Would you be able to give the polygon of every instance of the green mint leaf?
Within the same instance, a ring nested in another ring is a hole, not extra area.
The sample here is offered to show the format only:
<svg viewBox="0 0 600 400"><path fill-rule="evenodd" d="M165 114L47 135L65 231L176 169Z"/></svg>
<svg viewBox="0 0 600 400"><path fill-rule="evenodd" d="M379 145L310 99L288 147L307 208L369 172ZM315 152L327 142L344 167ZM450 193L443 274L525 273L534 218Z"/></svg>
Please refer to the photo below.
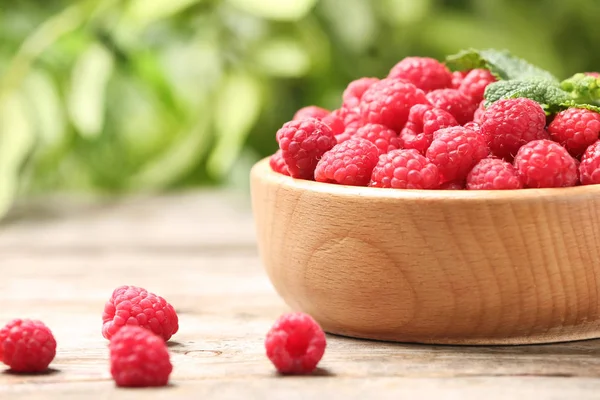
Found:
<svg viewBox="0 0 600 400"><path fill-rule="evenodd" d="M572 98L578 103L587 103L600 105L600 78L598 78L581 73L577 73L571 77L561 82L561 88L570 93Z"/></svg>
<svg viewBox="0 0 600 400"><path fill-rule="evenodd" d="M531 64L523 59L512 55L509 51L505 50L484 49L484 50L469 49L447 57L445 63L453 71L457 71L478 68L488 69L493 75L502 80L510 80L515 79L519 80L536 79L542 79L559 83L558 79L549 72Z"/></svg>
<svg viewBox="0 0 600 400"><path fill-rule="evenodd" d="M560 108L561 104L569 102L571 98L569 94L561 89L554 81L543 79L531 79L529 80L508 80L495 82L487 86L484 95L486 101L485 106L487 107L493 103L501 99L516 98L522 97L531 99L541 104L545 111L549 112L553 112Z"/></svg>
<svg viewBox="0 0 600 400"><path fill-rule="evenodd" d="M570 100L570 101L562 103L559 105L562 109L571 108L578 108L585 109L600 113L600 106L589 104L584 104L576 103L574 100Z"/></svg>

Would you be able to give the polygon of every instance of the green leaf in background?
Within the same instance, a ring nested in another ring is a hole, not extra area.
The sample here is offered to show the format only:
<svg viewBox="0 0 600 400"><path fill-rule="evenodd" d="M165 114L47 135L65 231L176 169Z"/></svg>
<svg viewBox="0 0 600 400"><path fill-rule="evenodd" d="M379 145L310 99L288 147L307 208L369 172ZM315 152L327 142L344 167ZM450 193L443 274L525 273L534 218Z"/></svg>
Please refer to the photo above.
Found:
<svg viewBox="0 0 600 400"><path fill-rule="evenodd" d="M25 160L28 156L34 144L34 135L29 116L26 110L25 102L22 95L16 91L11 95L0 98L0 216L4 215L10 207L19 189L19 172Z"/></svg>
<svg viewBox="0 0 600 400"><path fill-rule="evenodd" d="M228 2L239 9L247 12L259 17L275 20L288 21L299 20L311 11L318 0L228 0Z"/></svg>
<svg viewBox="0 0 600 400"><path fill-rule="evenodd" d="M310 68L310 60L309 56L303 47L294 39L272 39L263 44L256 54L257 62L262 70L273 76L291 78L300 77L306 74Z"/></svg>
<svg viewBox="0 0 600 400"><path fill-rule="evenodd" d="M569 94L561 89L559 86L552 81L541 79L533 79L529 80L515 80L497 81L487 86L485 92L484 96L486 100L485 106L487 107L493 103L501 99L515 98L522 97L529 98L540 103L546 111L551 111L556 109L562 103L567 102L570 98Z"/></svg>
<svg viewBox="0 0 600 400"><path fill-rule="evenodd" d="M130 1L126 10L126 14L132 21L140 26L145 26L158 20L170 17L173 15L178 13L191 6L205 0L156 0L152 1L144 0L133 0Z"/></svg>
<svg viewBox="0 0 600 400"><path fill-rule="evenodd" d="M60 144L64 139L66 132L66 127L65 114L63 109L59 91L53 78L46 71L39 69L34 69L29 73L24 82L23 88L23 92L33 118L35 125L37 136L40 140L40 145L46 146L52 148Z"/></svg>
<svg viewBox="0 0 600 400"><path fill-rule="evenodd" d="M573 98L579 103L594 103L598 104L600 101L600 78L582 73L579 73L561 82L561 88L570 93Z"/></svg>
<svg viewBox="0 0 600 400"><path fill-rule="evenodd" d="M239 72L234 72L225 77L220 89L216 100L215 121L215 131L217 138L216 144L207 162L207 171L211 176L220 178L227 172L235 161L244 144L245 139L258 118L261 108L262 99L261 86L257 79L252 76Z"/></svg>
<svg viewBox="0 0 600 400"><path fill-rule="evenodd" d="M71 79L71 86L68 95L67 104L70 117L74 125L84 137L96 137L101 131L104 125L105 107L105 98L106 86L114 67L113 55L100 44L92 44L78 59L74 67Z"/></svg>
<svg viewBox="0 0 600 400"><path fill-rule="evenodd" d="M446 64L452 71L480 68L484 68L489 70L498 78L504 80L513 80L511 79L523 80L534 79L558 82L558 79L549 72L531 64L524 60L513 55L508 50L498 50L490 49L482 50L468 49L447 57Z"/></svg>

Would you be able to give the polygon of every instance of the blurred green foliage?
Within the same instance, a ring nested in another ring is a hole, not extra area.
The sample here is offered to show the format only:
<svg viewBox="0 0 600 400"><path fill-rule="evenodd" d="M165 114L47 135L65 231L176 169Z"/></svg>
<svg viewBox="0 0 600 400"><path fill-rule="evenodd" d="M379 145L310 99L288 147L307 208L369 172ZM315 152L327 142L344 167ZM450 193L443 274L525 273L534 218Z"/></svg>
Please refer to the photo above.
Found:
<svg viewBox="0 0 600 400"><path fill-rule="evenodd" d="M133 0L0 0L0 213L10 204L15 195L28 195L60 190L111 193L171 190L177 188L209 184L245 185L250 164L276 150L274 133L299 108L312 103L334 109L347 82L362 76L385 76L392 65L407 55L433 56L440 59L463 48L504 48L564 78L578 71L599 70L600 53L593 50L600 35L600 2L588 0Z"/></svg>

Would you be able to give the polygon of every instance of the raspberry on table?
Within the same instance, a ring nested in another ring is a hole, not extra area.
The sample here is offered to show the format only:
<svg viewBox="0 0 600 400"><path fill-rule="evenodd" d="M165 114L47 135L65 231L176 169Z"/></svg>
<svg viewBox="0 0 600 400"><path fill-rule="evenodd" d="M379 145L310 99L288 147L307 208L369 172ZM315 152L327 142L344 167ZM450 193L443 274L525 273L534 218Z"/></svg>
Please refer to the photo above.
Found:
<svg viewBox="0 0 600 400"><path fill-rule="evenodd" d="M283 158L281 148L274 153L274 154L270 156L269 161L270 167L271 167L273 171L280 173L284 175L289 176L289 171L287 166Z"/></svg>
<svg viewBox="0 0 600 400"><path fill-rule="evenodd" d="M466 188L472 190L498 190L521 189L523 185L517 172L513 165L501 159L485 158L478 162L468 174L466 182Z"/></svg>
<svg viewBox="0 0 600 400"><path fill-rule="evenodd" d="M471 97L473 101L479 104L484 98L485 88L491 83L495 82L497 80L488 69L473 69L463 79L458 89L460 91Z"/></svg>
<svg viewBox="0 0 600 400"><path fill-rule="evenodd" d="M471 169L482 159L488 157L489 151L484 139L481 135L474 131L464 127L458 126L438 130L434 135L434 139L430 146L426 152L426 157L438 167L443 182L458 180L464 180Z"/></svg>
<svg viewBox="0 0 600 400"><path fill-rule="evenodd" d="M446 66L437 60L429 57L406 57L395 65L389 72L388 78L396 79L399 78L412 83L417 87L427 92L437 89L447 88L451 86L453 76Z"/></svg>
<svg viewBox="0 0 600 400"><path fill-rule="evenodd" d="M11 321L0 330L0 360L9 367L13 372L32 373L45 371L54 358L56 353L56 341L50 329L42 322L37 320L23 319L16 319Z"/></svg>
<svg viewBox="0 0 600 400"><path fill-rule="evenodd" d="M352 138L344 142L335 146L323 155L315 170L315 180L320 182L333 183L354 186L366 186L369 182L372 171L378 161L379 153L377 146L368 140L360 138Z"/></svg>
<svg viewBox="0 0 600 400"><path fill-rule="evenodd" d="M308 374L314 371L324 354L326 347L326 339L325 334L317 322L309 315L302 313L289 313L281 316L270 329L266 336L265 345L267 356L280 374Z"/></svg>
<svg viewBox="0 0 600 400"><path fill-rule="evenodd" d="M589 146L581 157L581 162L579 166L579 172L581 183L582 185L599 184L600 182L600 141L597 141Z"/></svg>
<svg viewBox="0 0 600 400"><path fill-rule="evenodd" d="M295 178L312 180L314 177L314 171L319 160L324 153L332 148L336 143L336 139L332 130L327 124L316 119L306 119L302 120L286 122L277 132L276 137L286 165L291 176Z"/></svg>
<svg viewBox="0 0 600 400"><path fill-rule="evenodd" d="M173 369L166 343L161 337L144 328L137 326L126 326L121 329L111 338L109 346L110 358L110 372L117 386L124 387L154 387L168 385L169 377Z"/></svg>
<svg viewBox="0 0 600 400"><path fill-rule="evenodd" d="M408 189L435 189L439 187L439 172L437 167L415 149L401 149L399 150L393 150L386 154L381 155L377 164L373 171L369 186L383 188Z"/></svg>
<svg viewBox="0 0 600 400"><path fill-rule="evenodd" d="M534 140L522 146L517 153L514 159L514 165L525 187L532 188L546 188L575 186L578 181L578 173L577 162L568 152L565 148L554 142L549 140Z"/></svg>
<svg viewBox="0 0 600 400"><path fill-rule="evenodd" d="M411 109L407 123L400 134L400 140L402 148L409 149L415 149L424 154L432 141L434 132L447 127L457 126L458 124L455 118L447 112L429 105L414 105Z"/></svg>
<svg viewBox="0 0 600 400"><path fill-rule="evenodd" d="M178 317L173 307L165 299L150 292L142 288L134 286L120 286L114 290L111 297L105 305L102 317L103 321L102 333L105 338L109 339L125 326L138 326L147 329L160 336L164 341L168 341L178 330Z"/></svg>
<svg viewBox="0 0 600 400"><path fill-rule="evenodd" d="M310 118L315 118L320 120L329 115L330 111L320 107L312 105L314 106L307 106L299 109L293 116L293 120L300 120Z"/></svg>
<svg viewBox="0 0 600 400"><path fill-rule="evenodd" d="M376 145L380 155L389 152L389 151L401 148L400 141L396 132L381 124L366 124L358 129L353 137L366 139Z"/></svg>
<svg viewBox="0 0 600 400"><path fill-rule="evenodd" d="M543 134L546 122L546 115L539 103L527 98L512 98L508 99L499 100L486 109L481 117L481 131L488 142L491 152L496 156L504 159L510 162L513 158L521 146L533 140L537 140Z"/></svg>
<svg viewBox="0 0 600 400"><path fill-rule="evenodd" d="M600 133L600 114L590 110L575 108L570 108L558 113L548 127L548 132L553 140L558 142L566 148L573 157L580 157L589 146L598 140Z"/></svg>
<svg viewBox="0 0 600 400"><path fill-rule="evenodd" d="M360 101L365 91L373 84L379 81L379 78L369 77L364 77L353 81L347 86L342 95L343 104L345 108L351 109L359 106Z"/></svg>
<svg viewBox="0 0 600 400"><path fill-rule="evenodd" d="M470 71L471 70L468 70L464 71L456 71L452 73L452 83L450 87L455 89L459 89L460 85L465 77Z"/></svg>
<svg viewBox="0 0 600 400"><path fill-rule="evenodd" d="M461 126L473 120L473 115L478 104L474 102L471 97L456 89L439 89L427 93L427 100L435 107L446 111L452 115Z"/></svg>
<svg viewBox="0 0 600 400"><path fill-rule="evenodd" d="M406 123L410 109L416 104L427 104L427 100L423 91L412 84L398 79L384 79L371 85L363 95L360 104L360 112L363 119L364 123L371 123L382 124L395 131L400 132Z"/></svg>

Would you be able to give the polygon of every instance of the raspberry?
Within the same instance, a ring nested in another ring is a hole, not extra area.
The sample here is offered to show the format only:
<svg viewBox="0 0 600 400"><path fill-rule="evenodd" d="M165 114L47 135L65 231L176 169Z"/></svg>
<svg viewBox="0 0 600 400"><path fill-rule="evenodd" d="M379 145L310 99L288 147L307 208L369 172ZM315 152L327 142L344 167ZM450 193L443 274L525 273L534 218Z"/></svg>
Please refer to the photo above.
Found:
<svg viewBox="0 0 600 400"><path fill-rule="evenodd" d="M464 181L451 181L443 183L440 187L441 190L461 190L466 189L466 185Z"/></svg>
<svg viewBox="0 0 600 400"><path fill-rule="evenodd" d="M491 83L496 81L496 79L488 69L473 69L465 76L458 89L459 90L472 98L474 102L479 103L483 100L485 88Z"/></svg>
<svg viewBox="0 0 600 400"><path fill-rule="evenodd" d="M315 180L320 182L333 183L355 186L366 186L369 182L372 171L378 161L379 151L376 145L365 139L357 138L353 138L335 146L329 151L325 153L317 165L315 172Z"/></svg>
<svg viewBox="0 0 600 400"><path fill-rule="evenodd" d="M365 123L375 123L384 125L397 132L401 131L407 121L409 112L412 106L416 104L426 104L427 100L423 91L412 84L398 79L384 79L373 84L364 94L361 100L360 107L360 113Z"/></svg>
<svg viewBox="0 0 600 400"><path fill-rule="evenodd" d="M558 113L548 127L548 131L552 139L565 147L573 157L580 157L584 152L586 148L598 140L600 133L600 114L586 109L570 108Z"/></svg>
<svg viewBox="0 0 600 400"><path fill-rule="evenodd" d="M401 148L400 141L396 132L383 125L377 124L366 124L358 129L353 137L363 138L375 144L378 149L380 155L393 150Z"/></svg>
<svg viewBox="0 0 600 400"><path fill-rule="evenodd" d="M324 332L315 320L307 314L301 313L289 313L281 316L275 323L267 334L265 342L266 352L267 356L281 374L307 374L313 372L324 354L326 346L326 338Z"/></svg>
<svg viewBox="0 0 600 400"><path fill-rule="evenodd" d="M110 358L110 372L117 386L124 387L154 387L167 385L171 373L173 369L166 344L161 338L150 331L138 326L126 326L121 329L111 338L109 346Z"/></svg>
<svg viewBox="0 0 600 400"><path fill-rule="evenodd" d="M434 106L450 113L460 125L462 125L473 120L473 116L477 105L469 96L456 89L440 89L427 93L427 100Z"/></svg>
<svg viewBox="0 0 600 400"><path fill-rule="evenodd" d="M321 119L322 122L329 126L334 135L337 135L343 133L345 129L344 116L345 118L345 110L341 109L338 109L333 111L328 115Z"/></svg>
<svg viewBox="0 0 600 400"><path fill-rule="evenodd" d="M415 105L410 112L408 121L404 128L400 134L400 138L402 147L408 149L415 149L424 154L432 142L434 132L444 128L459 125L454 117L446 111L426 105Z"/></svg>
<svg viewBox="0 0 600 400"><path fill-rule="evenodd" d="M482 100L475 111L473 117L473 122L480 124L481 124L482 120L482 117L486 109L484 103L485 105L485 100Z"/></svg>
<svg viewBox="0 0 600 400"><path fill-rule="evenodd" d="M466 188L472 190L492 190L515 189L521 189L523 185L513 165L501 159L487 158L478 162L468 174L466 184Z"/></svg>
<svg viewBox="0 0 600 400"><path fill-rule="evenodd" d="M522 146L516 155L514 160L514 164L520 177L523 182L525 187L534 188L541 188L564 187L573 186L577 184L578 178L577 164L575 159L570 156L567 150L558 144L549 140L534 140Z"/></svg>
<svg viewBox="0 0 600 400"><path fill-rule="evenodd" d="M143 327L162 337L165 341L169 340L178 330L178 317L173 307L164 299L142 288L133 286L122 286L115 289L110 299L105 305L102 317L103 321L102 334L106 339L110 339L114 335L123 327L127 325Z"/></svg>
<svg viewBox="0 0 600 400"><path fill-rule="evenodd" d="M596 141L596 142L587 148L582 157L581 162L579 166L580 180L582 185L596 184L600 184L600 141Z"/></svg>
<svg viewBox="0 0 600 400"><path fill-rule="evenodd" d="M466 70L468 71L456 71L452 73L452 83L450 87L455 89L459 89L460 85L465 77L470 71L471 70Z"/></svg>
<svg viewBox="0 0 600 400"><path fill-rule="evenodd" d="M432 90L451 87L452 81L452 75L445 65L432 58L424 57L406 57L395 65L389 72L388 77L394 79L400 78L410 82L419 88L427 92Z"/></svg>
<svg viewBox="0 0 600 400"><path fill-rule="evenodd" d="M394 150L380 156L379 161L374 169L369 186L374 187L404 189L436 189L439 185L439 172L437 167L415 149L402 150Z"/></svg>
<svg viewBox="0 0 600 400"><path fill-rule="evenodd" d="M324 153L332 148L336 143L336 139L330 127L324 123L316 119L307 119L303 120L286 122L278 131L276 135L277 140L282 151L282 155L291 176L295 178L312 180L314 175L314 170L319 160Z"/></svg>
<svg viewBox="0 0 600 400"><path fill-rule="evenodd" d="M300 120L309 118L313 118L321 120L322 119L330 114L330 111L320 107L316 106L308 106L300 109L293 115L293 120Z"/></svg>
<svg viewBox="0 0 600 400"><path fill-rule="evenodd" d="M270 156L269 163L273 171L289 176L289 173L287 165L286 165L282 155L282 151L280 149L276 151L276 153Z"/></svg>
<svg viewBox="0 0 600 400"><path fill-rule="evenodd" d="M353 108L358 106L363 95L366 90L373 84L379 81L379 78L368 77L364 77L353 81L348 85L344 91L342 96L343 102L345 108Z"/></svg>
<svg viewBox="0 0 600 400"><path fill-rule="evenodd" d="M521 146L531 141L539 138L543 133L546 121L546 116L541 106L536 102L527 98L514 98L499 100L486 109L481 118L481 132L487 139L491 152L496 156L511 161Z"/></svg>
<svg viewBox="0 0 600 400"><path fill-rule="evenodd" d="M54 358L56 353L56 341L50 329L40 321L25 319L15 319L10 322L0 330L0 361L10 367L12 371L19 372L38 372L45 371Z"/></svg>
<svg viewBox="0 0 600 400"><path fill-rule="evenodd" d="M442 183L448 181L465 179L469 171L482 159L488 156L488 149L483 138L476 132L460 126L440 129L436 133L434 139L426 153L427 158L438 167L442 178Z"/></svg>

